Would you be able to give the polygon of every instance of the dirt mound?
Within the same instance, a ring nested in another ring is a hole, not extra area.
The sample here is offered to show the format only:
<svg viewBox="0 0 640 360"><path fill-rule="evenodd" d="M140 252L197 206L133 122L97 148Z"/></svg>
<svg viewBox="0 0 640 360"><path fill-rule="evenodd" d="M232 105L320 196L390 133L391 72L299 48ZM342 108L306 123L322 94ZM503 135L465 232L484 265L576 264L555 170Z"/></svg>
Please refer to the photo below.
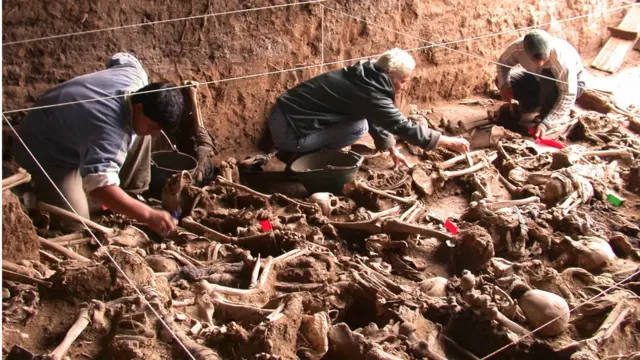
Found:
<svg viewBox="0 0 640 360"><path fill-rule="evenodd" d="M24 211L18 197L10 191L3 191L2 208L2 232L3 236L2 243L2 247L3 259L8 261L17 262L23 260L39 260L40 256L38 251L40 247L36 231L31 220Z"/></svg>

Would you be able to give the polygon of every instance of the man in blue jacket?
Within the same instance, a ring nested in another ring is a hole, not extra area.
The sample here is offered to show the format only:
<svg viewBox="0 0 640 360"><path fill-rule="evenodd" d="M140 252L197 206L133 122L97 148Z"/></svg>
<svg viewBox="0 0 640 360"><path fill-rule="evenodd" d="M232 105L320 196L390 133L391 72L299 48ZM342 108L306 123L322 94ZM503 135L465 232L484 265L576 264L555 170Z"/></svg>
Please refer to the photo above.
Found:
<svg viewBox="0 0 640 360"><path fill-rule="evenodd" d="M460 152L469 151L469 143L464 139L445 136L433 130L405 118L394 104L396 94L406 88L415 67L415 60L405 51L396 48L388 51L375 61L359 62L351 66L321 74L288 90L278 98L269 120L269 125L273 141L279 149L278 158L290 164L300 155L322 149L337 150L354 143L368 131L371 135L378 150L389 150L396 164L408 165L406 159L395 147L395 135L412 144L428 150L437 147L443 147Z"/></svg>
<svg viewBox="0 0 640 360"><path fill-rule="evenodd" d="M117 53L108 60L106 69L71 79L49 90L36 101L35 107L66 103L74 103L30 111L20 123L17 132L38 161L78 214L89 218L88 195L97 202L105 205L111 210L145 223L153 230L161 234L169 233L175 226L174 220L168 212L152 208L130 196L140 194L148 188L150 177L151 135L159 134L161 130L171 131L177 127L183 108L183 97L179 89L163 90L176 85L168 83L148 83L147 75L138 59L128 53ZM45 202L70 210L68 205L51 184L46 176L19 141L15 141L13 151L17 161L33 176L38 198ZM83 102L79 101L106 97L112 98Z"/></svg>

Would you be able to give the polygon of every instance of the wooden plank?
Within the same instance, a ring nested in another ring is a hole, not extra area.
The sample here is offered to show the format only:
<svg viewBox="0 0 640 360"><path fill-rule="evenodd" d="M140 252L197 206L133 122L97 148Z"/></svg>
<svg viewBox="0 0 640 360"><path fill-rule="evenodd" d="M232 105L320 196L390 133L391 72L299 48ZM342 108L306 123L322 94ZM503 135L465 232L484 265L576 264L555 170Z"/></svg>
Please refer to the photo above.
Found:
<svg viewBox="0 0 640 360"><path fill-rule="evenodd" d="M636 5L631 7L617 28L631 32L640 32L640 5Z"/></svg>
<svg viewBox="0 0 640 360"><path fill-rule="evenodd" d="M620 24L616 29L621 31L612 31L612 37L609 38L591 65L594 68L611 73L615 73L622 65L627 54L634 46L638 39L638 32L640 32L640 6L633 6L627 13ZM625 36L625 39L614 36L621 32L626 35L637 34L633 39L631 36Z"/></svg>
<svg viewBox="0 0 640 360"><path fill-rule="evenodd" d="M612 38L613 37L618 38L626 40L634 40L638 39L638 32L634 32L618 28L608 27L608 29L611 33Z"/></svg>

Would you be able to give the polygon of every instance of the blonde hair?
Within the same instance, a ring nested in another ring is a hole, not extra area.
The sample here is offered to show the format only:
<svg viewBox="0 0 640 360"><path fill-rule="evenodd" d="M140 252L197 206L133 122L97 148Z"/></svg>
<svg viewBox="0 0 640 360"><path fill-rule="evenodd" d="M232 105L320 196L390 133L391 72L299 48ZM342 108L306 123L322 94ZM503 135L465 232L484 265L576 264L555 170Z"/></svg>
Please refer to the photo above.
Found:
<svg viewBox="0 0 640 360"><path fill-rule="evenodd" d="M375 61L375 65L381 69L384 72L388 74L410 74L415 69L416 63L413 57L407 52L398 48L394 48L387 51Z"/></svg>

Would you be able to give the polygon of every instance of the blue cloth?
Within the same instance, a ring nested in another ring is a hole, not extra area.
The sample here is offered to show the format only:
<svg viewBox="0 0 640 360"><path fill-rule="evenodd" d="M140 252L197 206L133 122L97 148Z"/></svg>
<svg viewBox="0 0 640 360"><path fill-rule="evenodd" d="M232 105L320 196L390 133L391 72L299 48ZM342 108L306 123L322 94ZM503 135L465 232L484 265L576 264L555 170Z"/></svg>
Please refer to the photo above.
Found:
<svg viewBox="0 0 640 360"><path fill-rule="evenodd" d="M84 190L88 193L97 188L120 184L118 174L124 162L127 152L135 137L131 122L131 113L128 96L61 106L30 111L19 124L18 133L45 168L57 167L80 170ZM37 100L34 107L128 94L148 85L148 77L141 64L134 56L126 53L117 53L107 60L107 69L73 78L49 90ZM17 159L28 157L21 145L14 148Z"/></svg>
<svg viewBox="0 0 640 360"><path fill-rule="evenodd" d="M351 121L343 121L303 136L297 136L295 131L276 105L273 110L269 120L269 126L274 141L281 150L297 153L302 153L311 152L323 149L332 150L339 150L354 143L369 131L368 123L366 119Z"/></svg>

